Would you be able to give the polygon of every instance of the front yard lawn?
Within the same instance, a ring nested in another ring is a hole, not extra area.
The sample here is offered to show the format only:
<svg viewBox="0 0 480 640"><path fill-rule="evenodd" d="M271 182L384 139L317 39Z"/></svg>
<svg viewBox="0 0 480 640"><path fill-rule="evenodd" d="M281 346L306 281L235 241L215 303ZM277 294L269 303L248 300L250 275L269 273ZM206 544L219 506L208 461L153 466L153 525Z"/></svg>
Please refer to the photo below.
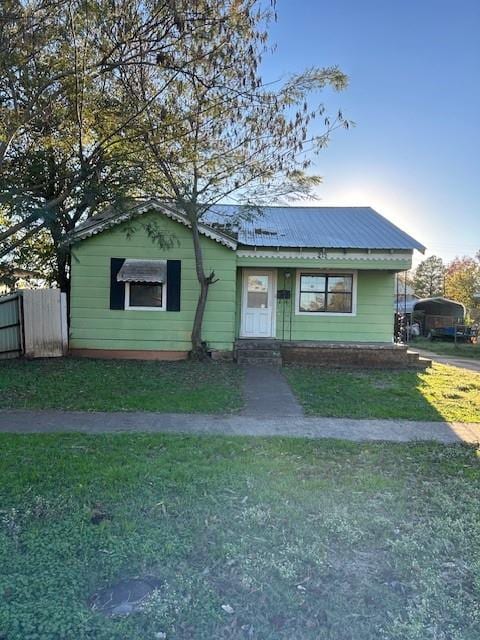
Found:
<svg viewBox="0 0 480 640"><path fill-rule="evenodd" d="M284 640L477 640L480 636L479 461L476 450L469 446L364 444L330 441L148 435L1 435L0 440L0 637L10 640L134 640L239 639ZM93 593L122 579L150 575L158 580L156 593L145 601L143 610L125 618L106 618L88 607Z"/></svg>
<svg viewBox="0 0 480 640"><path fill-rule="evenodd" d="M439 421L480 422L480 374L449 366L434 364L432 368L423 371L361 370L327 370L310 367L291 366L284 369L287 378L307 414L334 417L401 419Z"/></svg>
<svg viewBox="0 0 480 640"><path fill-rule="evenodd" d="M432 341L425 338L417 338L409 344L409 348L413 351L416 349L424 349L440 355L456 357L480 359L480 344L460 343L454 344L454 342L437 340Z"/></svg>
<svg viewBox="0 0 480 640"><path fill-rule="evenodd" d="M239 409L242 405L242 371L232 364L213 362L204 363L139 361L127 360L104 360L63 358L27 361L17 360L3 360L0 365L0 407L4 408L85 410L90 411L142 411L204 413L226 413Z"/></svg>

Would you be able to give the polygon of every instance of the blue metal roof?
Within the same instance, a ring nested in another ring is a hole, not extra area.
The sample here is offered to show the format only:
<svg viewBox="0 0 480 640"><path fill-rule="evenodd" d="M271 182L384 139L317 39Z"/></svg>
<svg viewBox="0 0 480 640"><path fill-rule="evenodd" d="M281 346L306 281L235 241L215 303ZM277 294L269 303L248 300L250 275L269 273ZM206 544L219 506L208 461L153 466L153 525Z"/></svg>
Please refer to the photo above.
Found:
<svg viewBox="0 0 480 640"><path fill-rule="evenodd" d="M425 247L370 207L303 207L291 206L263 207L258 211L235 205L214 205L201 220L206 224L237 235L239 243L247 246L315 248L419 250L423 252Z"/></svg>

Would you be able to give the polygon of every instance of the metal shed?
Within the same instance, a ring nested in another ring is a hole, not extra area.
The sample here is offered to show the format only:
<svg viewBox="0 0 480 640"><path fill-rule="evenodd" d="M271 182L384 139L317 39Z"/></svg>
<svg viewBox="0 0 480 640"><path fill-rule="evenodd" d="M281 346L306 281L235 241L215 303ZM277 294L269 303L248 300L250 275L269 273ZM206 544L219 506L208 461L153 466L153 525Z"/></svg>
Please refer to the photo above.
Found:
<svg viewBox="0 0 480 640"><path fill-rule="evenodd" d="M456 324L463 324L466 310L462 303L441 297L435 297L417 300L413 305L413 320L419 322L423 335L428 335L431 329L448 326L453 326Z"/></svg>

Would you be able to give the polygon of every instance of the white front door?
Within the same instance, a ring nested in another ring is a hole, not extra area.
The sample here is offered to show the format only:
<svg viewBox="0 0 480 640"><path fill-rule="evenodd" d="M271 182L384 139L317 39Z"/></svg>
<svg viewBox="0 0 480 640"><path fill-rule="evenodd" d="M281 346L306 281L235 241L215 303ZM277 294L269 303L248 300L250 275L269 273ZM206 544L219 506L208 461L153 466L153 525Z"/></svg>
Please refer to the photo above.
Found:
<svg viewBox="0 0 480 640"><path fill-rule="evenodd" d="M272 270L244 270L243 279L242 312L241 330L240 333L241 337L275 337L275 317L276 273Z"/></svg>

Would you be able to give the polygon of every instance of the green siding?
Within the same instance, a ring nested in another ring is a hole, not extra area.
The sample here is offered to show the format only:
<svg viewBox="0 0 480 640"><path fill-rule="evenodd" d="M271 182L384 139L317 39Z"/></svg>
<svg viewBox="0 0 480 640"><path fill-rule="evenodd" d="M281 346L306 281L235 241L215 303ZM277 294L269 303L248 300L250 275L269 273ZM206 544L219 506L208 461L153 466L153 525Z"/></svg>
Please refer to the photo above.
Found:
<svg viewBox="0 0 480 640"><path fill-rule="evenodd" d="M158 350L188 351L190 347L191 330L198 294L192 239L189 230L183 226L166 218L152 214L158 227L166 235L172 236L177 242L172 249L162 249L149 238L142 225L136 224L137 230L130 238L124 233L125 225L121 225L85 240L74 246L72 252L72 274L70 340L70 348ZM180 312L154 311L109 310L110 262L111 257L127 258L164 259L177 259L182 261L181 308ZM220 281L211 286L204 320L204 338L211 347L218 349L231 349L235 334L236 286L236 265L234 252L210 239L202 238L206 271L214 270ZM148 222L148 217L144 216L141 222Z"/></svg>
<svg viewBox="0 0 480 640"><path fill-rule="evenodd" d="M151 217L145 215L132 237L127 237L124 224L78 243L72 249L72 272L70 346L74 348L108 349L163 350L187 351L190 347L190 338L198 291L191 234L187 228L167 218L151 214L165 235L173 237L177 244L171 249L162 249L149 238L142 225ZM354 260L347 256L341 260L286 258L240 258L231 250L207 238L202 238L206 270L215 270L219 281L210 288L204 324L204 338L213 349L231 350L235 337L239 336L242 290L242 267L277 268L277 289L291 289L291 301L277 300L276 338L288 340L391 342L393 329L394 272L411 267L411 253L393 260L374 259ZM156 311L109 310L110 262L111 257L125 258L176 259L182 261L181 312ZM295 314L296 269L358 269L357 294L357 312L355 316L300 316Z"/></svg>
<svg viewBox="0 0 480 640"><path fill-rule="evenodd" d="M295 315L296 293L296 273L294 269L289 270L278 269L278 288L291 289L291 299L287 301L277 300L277 311L276 336L278 339L293 340L346 341L371 342L391 342L393 337L394 273L385 271L358 271L357 288L357 308L355 316ZM286 271L290 273L292 278L284 280Z"/></svg>
<svg viewBox="0 0 480 640"><path fill-rule="evenodd" d="M378 270L357 271L357 302L356 315L335 316L321 315L295 315L297 269L277 269L277 288L290 290L291 294L290 300L276 300L276 338L282 340L304 340L360 342L391 342L393 336L394 272ZM238 282L236 335L239 336L241 288L241 269L239 269ZM313 269L309 262L308 269Z"/></svg>

